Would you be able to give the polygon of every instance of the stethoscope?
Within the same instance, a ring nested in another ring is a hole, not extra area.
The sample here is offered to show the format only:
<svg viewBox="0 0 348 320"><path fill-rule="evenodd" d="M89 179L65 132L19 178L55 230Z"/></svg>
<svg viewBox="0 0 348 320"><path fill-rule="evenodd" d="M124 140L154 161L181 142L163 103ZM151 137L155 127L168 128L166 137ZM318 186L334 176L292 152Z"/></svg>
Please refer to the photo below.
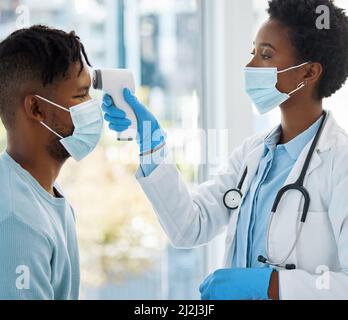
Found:
<svg viewBox="0 0 348 320"><path fill-rule="evenodd" d="M304 223L305 223L310 203L310 197L308 192L304 186L304 181L310 162L323 130L325 121L327 116L327 112L323 110L323 117L322 121L305 160L301 173L296 182L292 184L289 184L281 188L278 192L272 207L271 212L270 221L268 226L266 242L266 257L260 255L257 260L262 263L277 267L284 268L288 270L296 269L296 264L284 264L286 260L290 257L296 246L301 234ZM304 203L299 227L297 231L296 238L288 254L284 258L279 261L271 261L269 258L269 234L274 215L283 195L290 190L294 190L300 192L304 198ZM241 205L243 195L241 190L249 168L246 167L240 180L237 187L229 190L224 194L223 199L224 204L228 209L235 210Z"/></svg>

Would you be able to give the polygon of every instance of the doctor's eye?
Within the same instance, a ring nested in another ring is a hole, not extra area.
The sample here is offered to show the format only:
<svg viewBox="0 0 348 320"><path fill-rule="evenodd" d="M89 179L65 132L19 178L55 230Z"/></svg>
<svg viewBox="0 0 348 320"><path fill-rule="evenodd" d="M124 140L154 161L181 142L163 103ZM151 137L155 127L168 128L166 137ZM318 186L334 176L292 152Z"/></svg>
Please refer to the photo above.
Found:
<svg viewBox="0 0 348 320"><path fill-rule="evenodd" d="M263 49L260 53L260 55L263 60L267 60L271 59L273 55L273 51L268 48L263 48Z"/></svg>
<svg viewBox="0 0 348 320"><path fill-rule="evenodd" d="M253 55L255 55L256 54L255 49L253 49L250 54Z"/></svg>
<svg viewBox="0 0 348 320"><path fill-rule="evenodd" d="M270 56L266 54L261 54L261 56L263 60L267 60L271 59L271 56Z"/></svg>

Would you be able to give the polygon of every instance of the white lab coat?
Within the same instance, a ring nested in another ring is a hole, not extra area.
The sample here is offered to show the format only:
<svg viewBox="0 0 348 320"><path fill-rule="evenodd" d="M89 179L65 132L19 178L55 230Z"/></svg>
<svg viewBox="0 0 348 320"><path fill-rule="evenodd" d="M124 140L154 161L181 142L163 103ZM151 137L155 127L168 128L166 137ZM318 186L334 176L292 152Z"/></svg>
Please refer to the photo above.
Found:
<svg viewBox="0 0 348 320"><path fill-rule="evenodd" d="M311 200L308 215L296 247L286 263L295 263L297 270L288 270L278 269L279 277L280 295L282 299L348 299L348 137L344 130L339 127L329 111L326 123L307 172L304 184L310 194ZM136 175L139 182L152 204L161 224L173 245L179 248L190 248L206 244L227 228L225 260L224 264L226 268L231 267L239 209L229 210L223 205L223 197L226 191L237 185L247 164L248 172L242 191L245 197L250 187L251 182L256 173L264 148L263 140L267 133L263 133L250 138L232 153L227 164L215 178L198 186L195 190L190 191L176 167L167 161L161 164L146 178L139 169ZM270 229L269 248L269 259L277 261L282 260L289 251L295 237L303 201L299 192L290 191L282 198ZM312 139L301 153L284 184L292 183L297 180L311 144Z"/></svg>

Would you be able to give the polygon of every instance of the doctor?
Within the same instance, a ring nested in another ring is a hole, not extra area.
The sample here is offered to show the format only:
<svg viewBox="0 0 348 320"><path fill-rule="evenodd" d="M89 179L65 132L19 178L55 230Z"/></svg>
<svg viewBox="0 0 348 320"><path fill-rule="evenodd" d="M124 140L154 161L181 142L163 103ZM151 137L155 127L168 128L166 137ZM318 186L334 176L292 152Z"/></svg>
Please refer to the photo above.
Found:
<svg viewBox="0 0 348 320"><path fill-rule="evenodd" d="M323 111L322 101L341 88L348 75L348 20L344 12L328 0L271 0L269 4L269 18L258 32L251 60L245 70L246 91L261 114L279 106L281 113L281 124L272 130L249 138L233 151L224 169L212 180L202 184L195 190L190 191L175 166L164 160L158 164L148 160L163 156L166 160L165 136L158 137L159 124L152 114L126 89L124 93L126 100L136 113L138 120L141 165L137 174L139 182L152 204L165 231L174 245L180 248L190 248L205 244L226 229L225 268L217 271L207 277L200 287L202 299L348 299L348 136L337 124L330 112ZM105 95L103 108L111 129L121 131L129 127L129 122L122 111L116 108L109 97ZM330 8L330 30L316 29L316 9L321 4ZM148 134L143 134L143 124L150 120L152 131Z"/></svg>

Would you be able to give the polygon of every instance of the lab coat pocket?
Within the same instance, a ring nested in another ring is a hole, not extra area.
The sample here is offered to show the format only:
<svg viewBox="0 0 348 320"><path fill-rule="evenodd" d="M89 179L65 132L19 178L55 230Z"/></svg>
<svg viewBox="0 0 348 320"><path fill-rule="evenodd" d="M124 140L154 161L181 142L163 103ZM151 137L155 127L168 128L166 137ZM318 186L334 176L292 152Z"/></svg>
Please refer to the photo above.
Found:
<svg viewBox="0 0 348 320"><path fill-rule="evenodd" d="M337 246L336 244L332 227L327 211L308 211L307 218L303 226L302 232L298 241L296 252L298 263L298 267L312 273L316 273L324 267L328 268L329 270L334 271L339 268Z"/></svg>

